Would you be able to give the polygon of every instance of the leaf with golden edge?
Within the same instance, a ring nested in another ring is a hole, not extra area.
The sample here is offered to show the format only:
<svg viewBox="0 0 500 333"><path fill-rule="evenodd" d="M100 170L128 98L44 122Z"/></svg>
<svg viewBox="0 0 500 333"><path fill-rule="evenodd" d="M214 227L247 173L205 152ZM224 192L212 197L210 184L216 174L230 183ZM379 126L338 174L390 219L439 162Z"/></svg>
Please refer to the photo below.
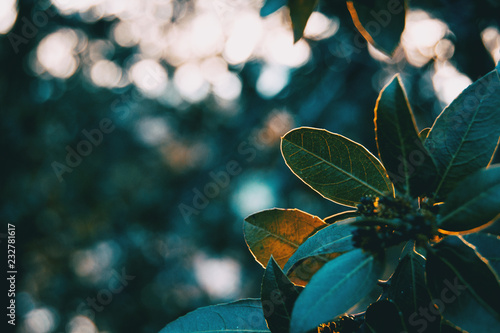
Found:
<svg viewBox="0 0 500 333"><path fill-rule="evenodd" d="M244 233L246 242L251 252L257 261L265 268L272 254L279 266L283 268L285 264L301 244L310 236L328 225L320 218L296 209L275 209L265 210L251 215L246 218L244 224Z"/></svg>

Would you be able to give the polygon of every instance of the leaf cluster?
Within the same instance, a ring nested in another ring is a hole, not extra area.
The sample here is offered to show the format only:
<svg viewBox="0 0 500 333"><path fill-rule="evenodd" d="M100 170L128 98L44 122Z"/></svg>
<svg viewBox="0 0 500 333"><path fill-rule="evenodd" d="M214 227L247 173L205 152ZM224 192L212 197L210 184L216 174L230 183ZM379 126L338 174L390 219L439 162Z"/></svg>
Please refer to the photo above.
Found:
<svg viewBox="0 0 500 333"><path fill-rule="evenodd" d="M482 231L500 216L500 165L490 165L500 139L500 65L469 86L438 116L431 128L418 130L400 76L396 75L380 92L373 112L377 157L361 145L341 135L322 129L303 127L292 130L281 138L281 151L286 164L296 176L325 199L352 208L344 212L323 219L295 209L269 209L246 217L244 224L245 240L255 259L265 268L260 300L248 300L200 309L168 325L163 332L267 332L280 333L339 332L343 333L388 332L497 332L500 325L500 237ZM266 15L287 4L290 9L296 39L300 37L316 1L275 1L267 0L261 14ZM379 39L386 36L364 35L366 12L387 5L390 1L348 1L348 6L356 25L367 39L390 53L395 48ZM193 319L204 321L203 329L192 326ZM394 263L388 253L400 250L399 257ZM293 13L296 8L302 15L300 19ZM217 313L218 320L207 320Z"/></svg>

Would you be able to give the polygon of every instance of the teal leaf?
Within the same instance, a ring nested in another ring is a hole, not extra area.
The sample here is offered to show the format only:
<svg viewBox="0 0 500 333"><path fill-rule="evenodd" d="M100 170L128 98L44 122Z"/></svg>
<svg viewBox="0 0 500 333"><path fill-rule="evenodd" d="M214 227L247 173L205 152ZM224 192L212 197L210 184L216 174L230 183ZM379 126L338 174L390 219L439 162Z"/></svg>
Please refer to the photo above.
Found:
<svg viewBox="0 0 500 333"><path fill-rule="evenodd" d="M439 177L436 189L436 196L443 201L449 192L463 179L478 170L489 165L496 150L500 135L500 82L498 67L465 89L439 116L434 123L425 142L425 145L434 158L438 169Z"/></svg>
<svg viewBox="0 0 500 333"><path fill-rule="evenodd" d="M473 234L464 235L463 238L468 242L475 246L476 251L487 260L490 266L494 269L498 276L500 276L500 236L484 233L471 233Z"/></svg>
<svg viewBox="0 0 500 333"><path fill-rule="evenodd" d="M380 91L375 110L375 134L379 155L395 188L404 194L415 197L425 194L429 194L433 192L437 174L437 170L432 158L419 137L413 114L398 74Z"/></svg>
<svg viewBox="0 0 500 333"><path fill-rule="evenodd" d="M374 156L363 146L340 135L329 132L325 130L303 127L288 132L282 139L281 146L282 154L288 167L304 182L324 197L340 204L354 207L360 203L360 198L367 195L382 196L393 193L393 188L384 168L378 159Z"/></svg>
<svg viewBox="0 0 500 333"><path fill-rule="evenodd" d="M454 236L448 236L430 248L427 254L426 271L426 277L427 285L433 297L433 302L447 321L460 328L470 332L492 333L497 332L500 325L500 286L498 278L485 259L481 256L460 237Z"/></svg>
<svg viewBox="0 0 500 333"><path fill-rule="evenodd" d="M292 313L291 328L290 333L304 333L314 329L321 324L332 320L336 317L343 314L360 301L377 286L377 280L382 270L383 265L372 255L368 253L363 253L362 249L357 249L340 256L329 262L315 274L307 286L301 293L296 302Z"/></svg>
<svg viewBox="0 0 500 333"><path fill-rule="evenodd" d="M242 332L249 333L259 333L270 332L266 325L260 299L246 299L235 302L200 308L181 317L167 325L159 333L163 333L236 333Z"/></svg>
<svg viewBox="0 0 500 333"><path fill-rule="evenodd" d="M417 326L419 331L424 332L434 332L439 331L440 320L440 316L431 315L433 320L428 320L418 311L422 308L428 308L431 303L431 298L425 282L425 259L413 250L409 251L407 250L407 254L402 257L395 271L388 281L384 288L384 292L382 298L391 300L397 305L401 312L407 327L413 327Z"/></svg>
<svg viewBox="0 0 500 333"><path fill-rule="evenodd" d="M400 37L405 27L405 16L406 0L375 0L367 2L368 1L347 1L347 5L353 21L358 30L366 40L378 49L389 56L391 56L399 45Z"/></svg>
<svg viewBox="0 0 500 333"><path fill-rule="evenodd" d="M302 38L304 30L307 24L307 22L313 11L318 4L319 0L288 0L288 6L290 10L290 15L292 23L293 32L294 38L294 42L296 42Z"/></svg>
<svg viewBox="0 0 500 333"><path fill-rule="evenodd" d="M389 300L382 300L374 303L367 308L365 316L365 323L368 328L368 331L374 333L396 333L407 332L402 316L396 304Z"/></svg>
<svg viewBox="0 0 500 333"><path fill-rule="evenodd" d="M261 295L262 306L268 326L272 333L288 332L290 327L290 323L293 306L302 288L297 287L288 279L274 259L271 257L266 267L262 282Z"/></svg>
<svg viewBox="0 0 500 333"><path fill-rule="evenodd" d="M356 228L349 225L341 225L333 224L319 231L307 239L295 252L287 262L284 267L284 271L288 273L291 269L300 270L300 267L294 267L303 260L310 257L316 257L324 261L328 261L331 259L324 254L333 254L335 253L339 255L345 252L353 250L354 248L352 241L352 233Z"/></svg>
<svg viewBox="0 0 500 333"><path fill-rule="evenodd" d="M440 217L438 221L438 226L446 232L470 232L474 229L483 226L497 217L500 213L500 165L496 165L485 169L479 170L459 183L453 191L449 194L446 202L440 212Z"/></svg>
<svg viewBox="0 0 500 333"><path fill-rule="evenodd" d="M260 11L260 15L263 17L267 16L275 12L279 9L287 4L287 0L265 0L265 2L263 6Z"/></svg>

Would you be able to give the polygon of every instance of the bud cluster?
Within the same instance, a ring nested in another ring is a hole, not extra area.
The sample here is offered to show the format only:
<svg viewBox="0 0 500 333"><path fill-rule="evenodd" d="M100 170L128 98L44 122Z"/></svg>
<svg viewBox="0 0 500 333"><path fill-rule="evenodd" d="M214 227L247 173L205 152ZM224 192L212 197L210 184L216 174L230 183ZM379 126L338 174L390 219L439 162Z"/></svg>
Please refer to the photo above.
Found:
<svg viewBox="0 0 500 333"><path fill-rule="evenodd" d="M437 233L437 229L435 226L435 215L429 210L412 206L411 202L407 199L403 198L366 196L361 198L360 203L357 207L357 211L361 214L360 222L358 228L353 231L353 239L354 246L377 253L387 247L399 244L403 241L425 237L425 239L432 239Z"/></svg>

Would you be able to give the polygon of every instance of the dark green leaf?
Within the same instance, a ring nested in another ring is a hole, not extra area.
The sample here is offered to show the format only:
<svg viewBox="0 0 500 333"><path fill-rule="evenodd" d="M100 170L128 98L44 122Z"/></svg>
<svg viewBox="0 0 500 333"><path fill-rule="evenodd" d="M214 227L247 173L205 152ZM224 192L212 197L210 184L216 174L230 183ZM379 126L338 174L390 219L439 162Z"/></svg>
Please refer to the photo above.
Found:
<svg viewBox="0 0 500 333"><path fill-rule="evenodd" d="M418 327L418 331L423 332L434 332L439 331L440 316L430 314L432 321L423 316L419 310L422 308L427 309L431 303L431 299L425 281L425 259L419 254L412 249L401 259L394 273L388 281L384 288L384 292L381 298L386 298L391 300L397 305L401 312L407 327Z"/></svg>
<svg viewBox="0 0 500 333"><path fill-rule="evenodd" d="M446 202L440 212L440 218L438 221L438 226L446 231L457 232L469 231L482 226L491 221L500 213L500 165L496 165L486 169L481 169L458 184L454 190L450 193Z"/></svg>
<svg viewBox="0 0 500 333"><path fill-rule="evenodd" d="M324 218L324 222L328 224L332 224L336 222L350 218L359 216L360 214L355 210L348 210L350 211L346 211L335 214L326 218Z"/></svg>
<svg viewBox="0 0 500 333"><path fill-rule="evenodd" d="M480 230L480 232L485 233L496 235L500 236L500 217L499 217L494 220L487 226L483 229Z"/></svg>
<svg viewBox="0 0 500 333"><path fill-rule="evenodd" d="M497 68L465 89L440 115L436 120L424 144L433 156L439 172L439 178L436 190L436 196L441 199L445 199L448 193L463 179L478 170L489 165L496 149L500 134L500 84Z"/></svg>
<svg viewBox="0 0 500 333"><path fill-rule="evenodd" d="M441 333L468 333L464 331L458 328L457 328L450 324L445 322L446 321L442 321L441 324Z"/></svg>
<svg viewBox="0 0 500 333"><path fill-rule="evenodd" d="M200 308L172 322L162 329L159 333L216 333L220 332L227 333L237 333L241 332L250 333L259 333L270 332L267 326L264 318L260 299L246 299L235 302Z"/></svg>
<svg viewBox="0 0 500 333"><path fill-rule="evenodd" d="M405 26L405 9L406 5L404 0L373 0L369 6L366 1L347 1L347 5L355 26L365 39L378 49L390 56L391 56L399 44L400 38Z"/></svg>
<svg viewBox="0 0 500 333"><path fill-rule="evenodd" d="M292 23L294 38L294 42L297 42L302 36L308 20L314 9L318 5L319 0L288 0L288 6L290 10L290 14Z"/></svg>
<svg viewBox="0 0 500 333"><path fill-rule="evenodd" d="M307 286L299 296L295 304L292 314L291 329L290 333L304 333L315 328L321 324L327 322L344 313L361 300L377 286L377 280L380 275L383 265L370 254L364 253L361 249L357 249L340 256L329 262L320 270L315 274Z"/></svg>
<svg viewBox="0 0 500 333"><path fill-rule="evenodd" d="M498 276L500 276L500 236L484 233L474 233L472 234L464 235L463 238L468 242L475 246L477 252L479 252L484 258L488 260L489 265L495 270Z"/></svg>
<svg viewBox="0 0 500 333"><path fill-rule="evenodd" d="M397 75L381 91L375 107L375 133L379 156L382 161L395 188L402 193L416 197L425 194L431 194L434 188L437 170L432 158L419 137L413 114L398 75Z"/></svg>
<svg viewBox="0 0 500 333"><path fill-rule="evenodd" d="M370 332L377 333L396 333L407 332L407 330L399 310L396 304L389 300L382 300L372 304L367 308L365 316L365 322Z"/></svg>
<svg viewBox="0 0 500 333"><path fill-rule="evenodd" d="M282 138L281 149L287 165L298 177L313 189L326 198L338 203L349 206L356 206L362 196L370 195L381 196L393 193L393 187L382 165L365 147L342 136L324 130L302 127L289 132Z"/></svg>
<svg viewBox="0 0 500 333"><path fill-rule="evenodd" d="M247 245L257 261L264 267L269 260L272 254L278 264L282 268L295 251L308 237L327 225L321 219L317 217L296 209L270 209L253 214L246 218L244 224L244 234Z"/></svg>
<svg viewBox="0 0 500 333"><path fill-rule="evenodd" d="M497 332L500 324L500 286L497 276L483 258L460 237L448 236L439 243L433 246L427 253L426 272L427 285L433 297L433 301L446 320L459 327L470 332Z"/></svg>
<svg viewBox="0 0 500 333"><path fill-rule="evenodd" d="M356 228L349 225L339 225L333 224L321 230L320 230L315 234L308 238L295 252L285 265L283 270L288 273L290 270L294 270L300 279L305 280L311 274L306 270L305 272L306 267L294 267L306 258L315 257L320 261L326 262L332 259L325 254L337 254L337 256L345 252L353 250L354 248L352 241L352 231L356 229Z"/></svg>
<svg viewBox="0 0 500 333"><path fill-rule="evenodd" d="M287 0L265 0L265 2L263 6L260 11L260 15L263 17L268 16L287 4Z"/></svg>
<svg viewBox="0 0 500 333"><path fill-rule="evenodd" d="M261 297L262 305L264 313L269 329L274 333L289 332L291 315L294 303L299 295L302 288L296 287L286 276L272 257L271 257L268 263L262 280Z"/></svg>
<svg viewBox="0 0 500 333"><path fill-rule="evenodd" d="M419 134L419 138L420 138L422 142L426 142L425 141L430 131L430 128L424 128Z"/></svg>

